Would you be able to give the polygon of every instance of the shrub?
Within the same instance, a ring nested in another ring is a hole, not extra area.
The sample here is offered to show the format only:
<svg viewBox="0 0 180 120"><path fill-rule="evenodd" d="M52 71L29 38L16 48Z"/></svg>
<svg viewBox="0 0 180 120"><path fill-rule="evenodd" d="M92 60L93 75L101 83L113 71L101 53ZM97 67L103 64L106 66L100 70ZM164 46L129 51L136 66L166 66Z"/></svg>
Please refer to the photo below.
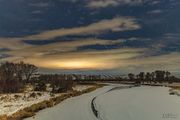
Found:
<svg viewBox="0 0 180 120"><path fill-rule="evenodd" d="M37 96L35 92L32 93L28 96L31 98L36 98Z"/></svg>

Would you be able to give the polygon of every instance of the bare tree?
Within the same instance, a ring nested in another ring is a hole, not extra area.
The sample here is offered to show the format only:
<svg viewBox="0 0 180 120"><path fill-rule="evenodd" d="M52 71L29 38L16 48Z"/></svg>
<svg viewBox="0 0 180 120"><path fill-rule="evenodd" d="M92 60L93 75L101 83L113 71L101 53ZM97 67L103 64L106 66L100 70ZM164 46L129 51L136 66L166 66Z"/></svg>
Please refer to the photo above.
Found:
<svg viewBox="0 0 180 120"><path fill-rule="evenodd" d="M17 92L20 88L20 82L17 78L16 69L16 64L8 62L4 62L6 63L2 63L0 67L0 69L1 83L2 83L0 87L2 87L2 91L5 92Z"/></svg>
<svg viewBox="0 0 180 120"><path fill-rule="evenodd" d="M23 66L23 70L25 77L26 82L28 83L33 76L38 72L38 68L34 65L28 64L24 64Z"/></svg>

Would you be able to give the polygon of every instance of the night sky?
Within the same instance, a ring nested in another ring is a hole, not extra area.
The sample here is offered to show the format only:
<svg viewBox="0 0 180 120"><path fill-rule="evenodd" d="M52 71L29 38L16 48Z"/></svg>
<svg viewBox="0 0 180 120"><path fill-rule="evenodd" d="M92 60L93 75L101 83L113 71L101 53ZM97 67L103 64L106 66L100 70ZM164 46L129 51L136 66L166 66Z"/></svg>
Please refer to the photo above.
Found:
<svg viewBox="0 0 180 120"><path fill-rule="evenodd" d="M175 75L180 75L180 0L0 0L0 62L8 61L15 62L24 61L24 62L33 64L39 67L41 72L56 73L54 72L63 73L101 74L125 74L131 72L149 71L160 70L169 70Z"/></svg>

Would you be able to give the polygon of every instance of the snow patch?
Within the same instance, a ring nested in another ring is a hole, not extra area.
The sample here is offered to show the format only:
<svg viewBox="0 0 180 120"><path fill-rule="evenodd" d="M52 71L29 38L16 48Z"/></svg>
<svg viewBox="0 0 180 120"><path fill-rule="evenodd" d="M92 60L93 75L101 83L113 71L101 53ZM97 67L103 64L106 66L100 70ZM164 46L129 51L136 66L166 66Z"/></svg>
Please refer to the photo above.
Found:
<svg viewBox="0 0 180 120"><path fill-rule="evenodd" d="M81 91L85 90L94 86L91 85L75 85L77 86L73 87L73 90L80 91Z"/></svg>

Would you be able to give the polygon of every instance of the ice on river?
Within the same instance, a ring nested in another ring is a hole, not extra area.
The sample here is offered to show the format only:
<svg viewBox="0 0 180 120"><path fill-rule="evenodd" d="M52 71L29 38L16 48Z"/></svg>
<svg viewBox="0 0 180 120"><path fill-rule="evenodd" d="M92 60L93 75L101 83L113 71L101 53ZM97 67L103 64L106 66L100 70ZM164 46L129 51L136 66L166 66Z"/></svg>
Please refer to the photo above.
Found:
<svg viewBox="0 0 180 120"><path fill-rule="evenodd" d="M169 88L165 87L151 87L147 86L145 87L137 87L129 89L120 90L116 90L102 95L98 97L95 101L98 110L100 115L99 115L101 119L106 120L166 120L164 119L173 120L180 120L180 97L174 96L169 95Z"/></svg>

